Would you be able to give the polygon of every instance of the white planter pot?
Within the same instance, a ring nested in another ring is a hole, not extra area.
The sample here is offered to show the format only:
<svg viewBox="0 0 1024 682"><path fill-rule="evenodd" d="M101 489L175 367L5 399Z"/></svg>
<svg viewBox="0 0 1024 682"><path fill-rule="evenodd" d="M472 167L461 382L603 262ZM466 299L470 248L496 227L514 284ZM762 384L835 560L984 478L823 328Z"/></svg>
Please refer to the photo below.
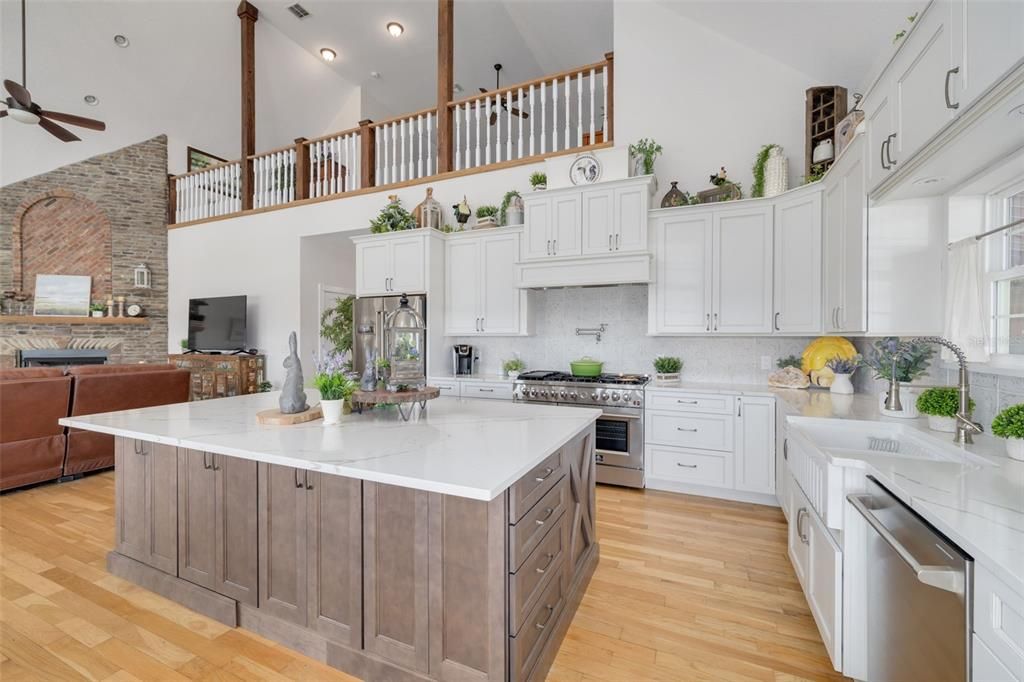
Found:
<svg viewBox="0 0 1024 682"><path fill-rule="evenodd" d="M94 318L100 318L104 317L104 311L91 311L91 316Z"/></svg>
<svg viewBox="0 0 1024 682"><path fill-rule="evenodd" d="M533 191L541 191L546 190L546 184L539 184L533 186Z"/></svg>
<svg viewBox="0 0 1024 682"><path fill-rule="evenodd" d="M952 433L956 431L956 419L953 417L931 415L927 415L928 426L932 430L948 433Z"/></svg>
<svg viewBox="0 0 1024 682"><path fill-rule="evenodd" d="M676 383L680 381L681 373L656 373L655 378L657 383Z"/></svg>
<svg viewBox="0 0 1024 682"><path fill-rule="evenodd" d="M323 423L326 425L340 424L343 412L345 400L321 400L320 404L323 414Z"/></svg>
<svg viewBox="0 0 1024 682"><path fill-rule="evenodd" d="M513 381L517 379L520 373L519 371L507 371L506 376L509 380L513 380Z"/></svg>
<svg viewBox="0 0 1024 682"><path fill-rule="evenodd" d="M900 411L889 411L885 409L885 404L887 396L887 391L880 392L879 397L879 411L884 416L912 419L918 418L920 414L916 407L916 403L919 392L909 386L901 385L900 390L900 398L903 409Z"/></svg>
<svg viewBox="0 0 1024 682"><path fill-rule="evenodd" d="M836 373L830 388L830 392L836 394L849 395L854 393L854 388L851 379L851 374Z"/></svg>
<svg viewBox="0 0 1024 682"><path fill-rule="evenodd" d="M1007 455L1012 459L1020 461L1024 461L1024 439L1011 438L1006 440Z"/></svg>

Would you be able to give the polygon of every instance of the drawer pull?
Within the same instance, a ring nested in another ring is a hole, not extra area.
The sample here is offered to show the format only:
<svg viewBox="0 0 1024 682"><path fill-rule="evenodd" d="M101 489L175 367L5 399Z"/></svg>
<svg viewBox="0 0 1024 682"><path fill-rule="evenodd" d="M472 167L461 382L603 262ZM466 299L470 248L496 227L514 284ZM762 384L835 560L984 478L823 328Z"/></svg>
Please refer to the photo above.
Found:
<svg viewBox="0 0 1024 682"><path fill-rule="evenodd" d="M494 391L494 389L477 388L478 392L482 392L493 393Z"/></svg>
<svg viewBox="0 0 1024 682"><path fill-rule="evenodd" d="M683 404L687 404L694 405L698 404L698 400L685 400L679 399L676 403Z"/></svg>
<svg viewBox="0 0 1024 682"><path fill-rule="evenodd" d="M293 468L295 487L298 488L303 488L304 484L299 481L299 471L296 467L294 470Z"/></svg>
<svg viewBox="0 0 1024 682"><path fill-rule="evenodd" d="M534 570L539 574L544 574L551 565L553 561L554 557L554 553L548 553L544 555L548 558L547 562L543 567L539 567Z"/></svg>
<svg viewBox="0 0 1024 682"><path fill-rule="evenodd" d="M677 431L684 432L696 432L699 430L696 428L691 428L677 427Z"/></svg>
<svg viewBox="0 0 1024 682"><path fill-rule="evenodd" d="M554 469L550 467L547 467L543 476L535 477L535 482L542 482L546 480L554 471Z"/></svg>
<svg viewBox="0 0 1024 682"><path fill-rule="evenodd" d="M544 630L547 624L550 620L553 614L554 606L552 605L546 605L545 607L548 612L548 617L542 622L536 623L535 627L540 630Z"/></svg>
<svg viewBox="0 0 1024 682"><path fill-rule="evenodd" d="M694 464L686 464L679 462L675 463L679 467L694 469L698 468L698 465Z"/></svg>
<svg viewBox="0 0 1024 682"><path fill-rule="evenodd" d="M134 444L134 450L135 454L140 455L144 455L146 454L145 450L145 446L143 442L139 440L135 440L133 446Z"/></svg>
<svg viewBox="0 0 1024 682"><path fill-rule="evenodd" d="M545 516L541 519L537 519L536 522L537 525L540 526L544 525L545 521L551 517L554 511L554 508L547 508Z"/></svg>

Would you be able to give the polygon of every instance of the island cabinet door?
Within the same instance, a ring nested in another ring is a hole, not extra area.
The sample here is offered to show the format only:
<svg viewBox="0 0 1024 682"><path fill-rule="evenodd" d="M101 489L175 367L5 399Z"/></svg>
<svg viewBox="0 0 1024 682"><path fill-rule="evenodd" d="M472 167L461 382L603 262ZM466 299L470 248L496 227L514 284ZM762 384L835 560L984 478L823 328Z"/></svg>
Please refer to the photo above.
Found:
<svg viewBox="0 0 1024 682"><path fill-rule="evenodd" d="M177 457L175 447L119 437L115 441L116 501L116 543L118 552L122 554L172 575L177 575Z"/></svg>
<svg viewBox="0 0 1024 682"><path fill-rule="evenodd" d="M569 544L570 552L566 567L570 585L589 557L590 551L596 542L595 517L596 504L595 499L595 433L593 427L588 431L576 437L563 448L569 460L569 474L570 502L568 510L571 519Z"/></svg>
<svg viewBox="0 0 1024 682"><path fill-rule="evenodd" d="M179 508L178 523L178 577L212 590L216 588L216 531L215 527L216 505L216 478L214 474L211 454L202 451L181 449L178 454L178 504Z"/></svg>
<svg viewBox="0 0 1024 682"><path fill-rule="evenodd" d="M362 633L362 485L360 480L332 475L309 472L307 540L308 550L308 626L330 640L354 649L361 649Z"/></svg>
<svg viewBox="0 0 1024 682"><path fill-rule="evenodd" d="M290 467L260 463L258 468L259 524L259 608L268 614L302 626L307 624L307 512L306 471Z"/></svg>
<svg viewBox="0 0 1024 682"><path fill-rule="evenodd" d="M369 652L403 667L423 672L428 670L428 492L369 482L363 482L364 551L363 556L364 590L364 647Z"/></svg>

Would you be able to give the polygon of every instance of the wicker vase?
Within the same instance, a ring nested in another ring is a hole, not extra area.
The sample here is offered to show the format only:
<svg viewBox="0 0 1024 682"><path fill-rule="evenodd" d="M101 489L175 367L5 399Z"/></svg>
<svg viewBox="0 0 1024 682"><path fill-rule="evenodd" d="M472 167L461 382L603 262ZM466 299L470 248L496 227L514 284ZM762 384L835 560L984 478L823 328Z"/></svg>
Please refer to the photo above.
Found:
<svg viewBox="0 0 1024 682"><path fill-rule="evenodd" d="M787 158L784 156L780 147L775 147L770 150L765 166L764 197L770 197L775 196L784 192L788 189L788 165Z"/></svg>

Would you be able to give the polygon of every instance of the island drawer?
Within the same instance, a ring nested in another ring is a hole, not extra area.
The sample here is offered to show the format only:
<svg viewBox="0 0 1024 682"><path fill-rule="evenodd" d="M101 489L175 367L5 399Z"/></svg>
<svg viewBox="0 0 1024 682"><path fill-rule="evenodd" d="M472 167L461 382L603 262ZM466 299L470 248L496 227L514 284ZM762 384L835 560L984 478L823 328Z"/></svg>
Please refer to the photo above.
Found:
<svg viewBox="0 0 1024 682"><path fill-rule="evenodd" d="M510 570L516 572L537 546L541 543L550 527L556 524L568 505L568 478L563 476L533 508L518 522L509 527L509 554Z"/></svg>
<svg viewBox="0 0 1024 682"><path fill-rule="evenodd" d="M511 382L493 382L465 381L461 383L461 397L466 398L499 399L512 400L513 387Z"/></svg>
<svg viewBox="0 0 1024 682"><path fill-rule="evenodd" d="M556 525L549 528L546 535L517 571L509 577L509 622L510 634L514 635L518 633L550 581L562 579L564 573L560 568L568 547L569 533L568 513L563 513Z"/></svg>
<svg viewBox="0 0 1024 682"><path fill-rule="evenodd" d="M697 393L683 393L675 390L661 391L655 390L647 391L645 400L647 409L671 411L699 412L706 413L732 414L734 400L732 396Z"/></svg>
<svg viewBox="0 0 1024 682"><path fill-rule="evenodd" d="M657 411L647 411L647 443L722 451L733 451L733 417L731 412L726 415L690 413L676 413Z"/></svg>
<svg viewBox="0 0 1024 682"><path fill-rule="evenodd" d="M550 580L538 602L530 612L521 630L514 636L510 638L510 657L513 680L526 680L537 661L558 619L565 597L565 587L562 580Z"/></svg>
<svg viewBox="0 0 1024 682"><path fill-rule="evenodd" d="M565 456L561 448L530 471L512 486L509 495L509 517L511 523L515 523L535 505L551 488L564 473Z"/></svg>

